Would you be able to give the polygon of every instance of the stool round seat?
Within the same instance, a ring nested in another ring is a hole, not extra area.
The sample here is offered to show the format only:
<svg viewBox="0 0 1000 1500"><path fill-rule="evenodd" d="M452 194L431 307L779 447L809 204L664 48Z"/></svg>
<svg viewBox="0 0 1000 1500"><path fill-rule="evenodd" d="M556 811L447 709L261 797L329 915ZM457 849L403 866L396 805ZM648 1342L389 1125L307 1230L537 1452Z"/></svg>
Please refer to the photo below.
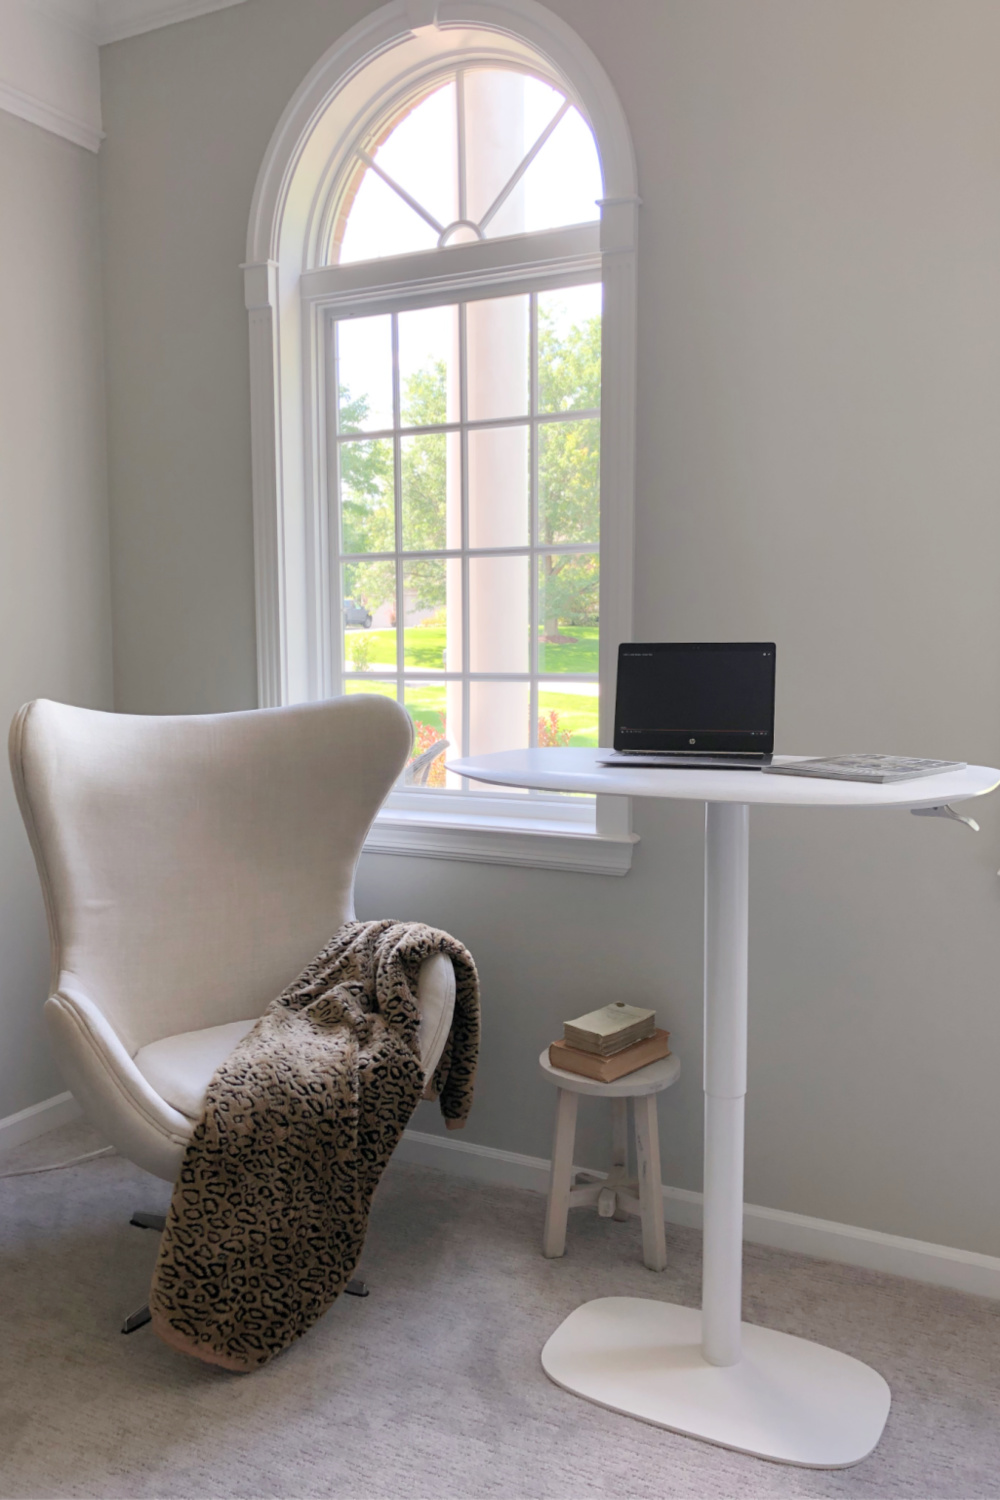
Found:
<svg viewBox="0 0 1000 1500"><path fill-rule="evenodd" d="M547 1046L539 1056L541 1071L561 1088L585 1095L613 1098L640 1097L656 1093L672 1085L680 1075L680 1059L673 1053L612 1082L605 1082L552 1066Z"/></svg>

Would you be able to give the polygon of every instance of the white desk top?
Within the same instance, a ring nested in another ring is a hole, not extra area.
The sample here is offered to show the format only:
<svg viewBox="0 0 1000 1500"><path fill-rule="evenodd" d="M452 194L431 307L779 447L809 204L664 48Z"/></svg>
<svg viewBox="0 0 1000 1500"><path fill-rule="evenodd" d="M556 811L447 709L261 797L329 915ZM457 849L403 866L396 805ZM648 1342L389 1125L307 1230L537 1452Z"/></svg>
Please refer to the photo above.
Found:
<svg viewBox="0 0 1000 1500"><path fill-rule="evenodd" d="M840 807L929 807L986 795L1000 785L1000 769L969 765L965 771L933 775L903 782L878 785L800 777L766 775L755 771L600 766L597 760L609 751L573 748L544 748L503 752L447 761L447 769L477 781L542 790L620 795L719 802ZM778 763L799 757L774 757Z"/></svg>

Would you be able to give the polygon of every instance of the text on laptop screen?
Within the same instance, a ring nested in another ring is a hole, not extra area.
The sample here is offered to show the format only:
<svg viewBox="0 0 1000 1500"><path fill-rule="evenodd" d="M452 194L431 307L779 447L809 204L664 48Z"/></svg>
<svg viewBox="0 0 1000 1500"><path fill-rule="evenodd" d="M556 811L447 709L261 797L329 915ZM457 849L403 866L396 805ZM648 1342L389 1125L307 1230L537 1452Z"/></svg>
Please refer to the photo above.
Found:
<svg viewBox="0 0 1000 1500"><path fill-rule="evenodd" d="M765 643L714 644L632 643L620 647L617 694L615 746L619 749L734 750L770 751L773 747L775 644Z"/></svg>

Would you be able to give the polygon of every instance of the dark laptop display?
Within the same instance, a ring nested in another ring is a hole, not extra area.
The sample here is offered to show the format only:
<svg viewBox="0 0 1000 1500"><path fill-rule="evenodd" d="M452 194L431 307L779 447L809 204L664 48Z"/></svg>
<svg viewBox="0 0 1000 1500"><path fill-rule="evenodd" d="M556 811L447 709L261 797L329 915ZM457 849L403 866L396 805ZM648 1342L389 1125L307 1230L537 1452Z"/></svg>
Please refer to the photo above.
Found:
<svg viewBox="0 0 1000 1500"><path fill-rule="evenodd" d="M696 757L706 754L770 755L773 750L775 688L775 643L627 643L619 647L614 749L619 752L669 753Z"/></svg>

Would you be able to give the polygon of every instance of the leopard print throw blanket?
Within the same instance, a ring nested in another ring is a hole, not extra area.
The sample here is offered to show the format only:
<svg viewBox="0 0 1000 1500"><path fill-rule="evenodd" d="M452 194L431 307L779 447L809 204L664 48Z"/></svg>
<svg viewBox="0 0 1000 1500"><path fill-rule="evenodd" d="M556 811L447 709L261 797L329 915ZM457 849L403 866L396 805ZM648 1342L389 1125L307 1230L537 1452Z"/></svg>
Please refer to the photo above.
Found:
<svg viewBox="0 0 1000 1500"><path fill-rule="evenodd" d="M425 1096L437 1095L448 1126L461 1126L470 1110L479 1043L478 979L472 958L459 941L419 923L350 922L278 998L214 1076L176 1182L154 1273L150 1299L153 1328L170 1347L232 1371L249 1371L264 1364L308 1330L341 1293L360 1259L374 1190L426 1086L417 1046L419 1014L415 996L420 966L432 954L447 954L456 969L455 1015L446 1047Z"/></svg>

